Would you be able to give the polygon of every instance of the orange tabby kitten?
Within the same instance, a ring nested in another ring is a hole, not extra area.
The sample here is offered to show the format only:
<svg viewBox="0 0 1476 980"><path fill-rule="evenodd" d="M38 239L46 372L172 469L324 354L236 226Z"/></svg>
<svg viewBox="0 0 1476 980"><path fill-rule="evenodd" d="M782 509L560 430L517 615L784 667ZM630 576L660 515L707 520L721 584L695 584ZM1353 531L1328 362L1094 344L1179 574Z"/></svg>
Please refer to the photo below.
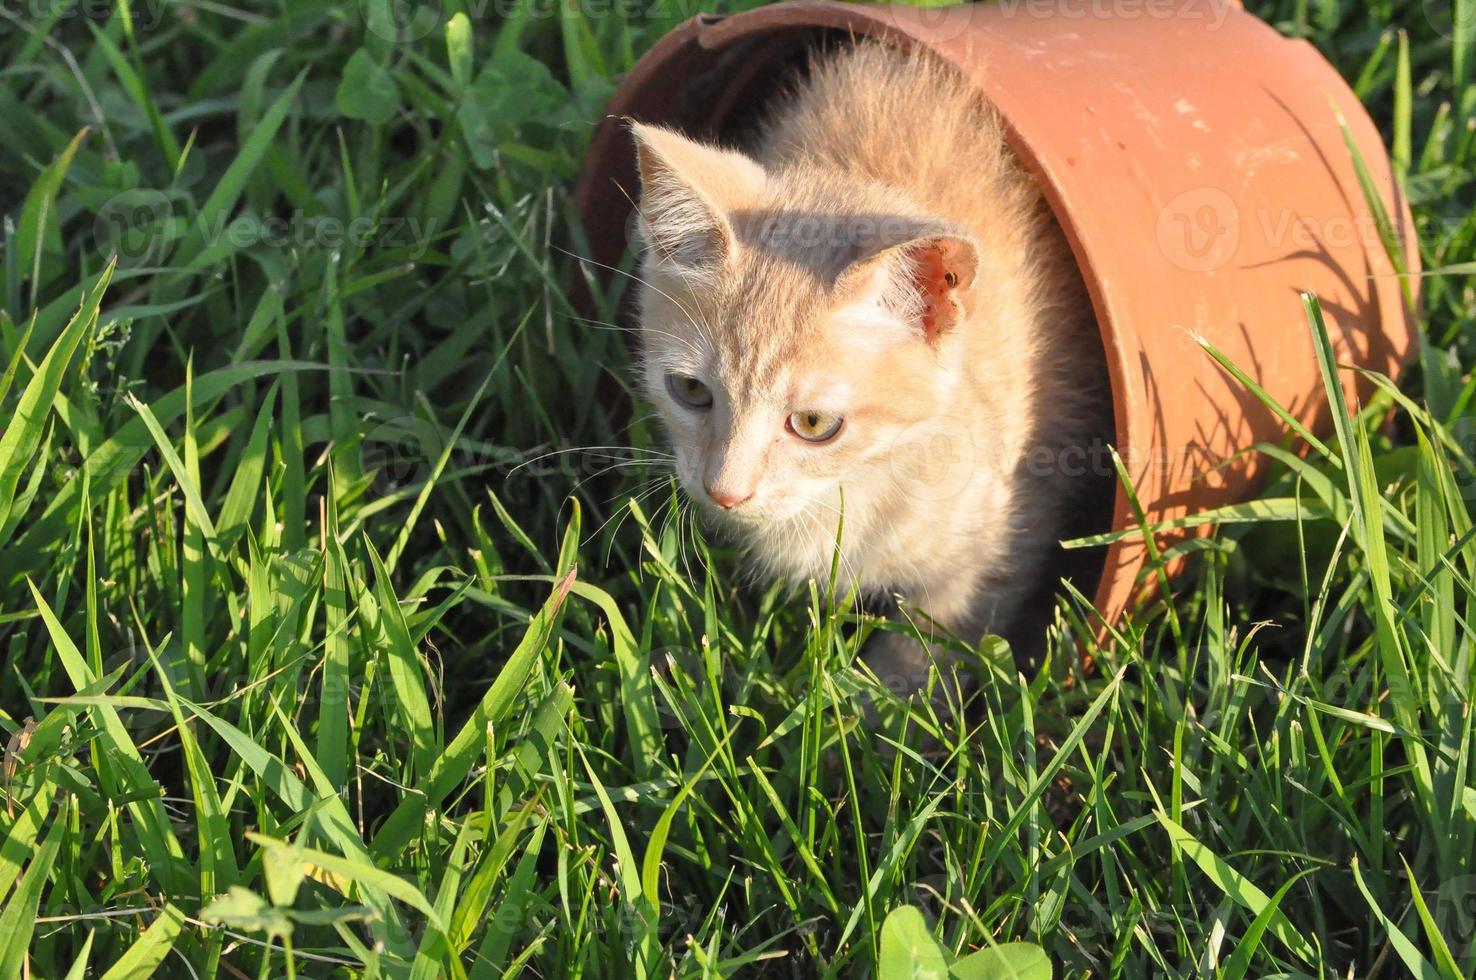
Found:
<svg viewBox="0 0 1476 980"><path fill-rule="evenodd" d="M934 623L973 644L986 632L1002 633L1019 647L1040 645L1044 622L1026 614L1053 585L1058 542L1102 485L1100 442L1111 428L1101 344L1076 267L1034 184L1007 149L998 119L952 66L869 41L819 59L745 153L699 144L667 129L633 122L642 188L638 217L644 246L639 297L644 387L670 431L682 484L767 572L796 580L828 576L842 511L841 568L868 592L900 596L926 635ZM931 650L905 632L875 635L865 658L893 688L913 690L924 681Z"/></svg>

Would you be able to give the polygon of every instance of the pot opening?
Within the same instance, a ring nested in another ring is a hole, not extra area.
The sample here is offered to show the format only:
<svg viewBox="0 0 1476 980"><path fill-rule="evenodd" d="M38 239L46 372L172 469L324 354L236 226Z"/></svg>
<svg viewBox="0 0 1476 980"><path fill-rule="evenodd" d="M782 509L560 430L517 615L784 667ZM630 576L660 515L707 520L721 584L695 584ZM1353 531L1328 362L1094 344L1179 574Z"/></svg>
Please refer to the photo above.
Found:
<svg viewBox="0 0 1476 980"><path fill-rule="evenodd" d="M781 29L739 35L712 49L693 42L664 66L666 79L646 83L638 117L667 124L694 138L740 148L748 144L773 103L803 77L814 52L850 45L856 36L847 30L792 26ZM1043 647L1029 638L1042 637L1053 616L1054 600L1063 577L1088 598L1096 595L1108 549L1101 548L1059 550L1032 599L1024 625L1014 638L1017 654L1031 660ZM1117 480L1108 453L1087 451L1087 478L1092 484L1064 532L1069 539L1111 531ZM1110 393L1106 358L1099 334L1090 356L1099 367L1102 389ZM1118 441L1111 394L1103 398L1107 417L1102 428L1109 442ZM1084 283L1080 290L1082 302L1091 304ZM907 38L891 37L896 43L907 44Z"/></svg>

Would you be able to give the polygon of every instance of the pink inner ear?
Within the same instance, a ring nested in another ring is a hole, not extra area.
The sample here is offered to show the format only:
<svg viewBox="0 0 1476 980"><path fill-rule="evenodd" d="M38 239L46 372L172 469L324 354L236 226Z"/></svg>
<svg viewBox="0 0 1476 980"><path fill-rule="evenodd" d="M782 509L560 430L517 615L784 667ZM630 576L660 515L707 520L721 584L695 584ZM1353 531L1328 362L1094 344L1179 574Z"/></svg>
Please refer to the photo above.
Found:
<svg viewBox="0 0 1476 980"><path fill-rule="evenodd" d="M913 284L923 304L922 324L928 341L932 342L952 325L956 317L956 309L949 294L957 280L948 268L941 248L931 242L910 255L913 265Z"/></svg>

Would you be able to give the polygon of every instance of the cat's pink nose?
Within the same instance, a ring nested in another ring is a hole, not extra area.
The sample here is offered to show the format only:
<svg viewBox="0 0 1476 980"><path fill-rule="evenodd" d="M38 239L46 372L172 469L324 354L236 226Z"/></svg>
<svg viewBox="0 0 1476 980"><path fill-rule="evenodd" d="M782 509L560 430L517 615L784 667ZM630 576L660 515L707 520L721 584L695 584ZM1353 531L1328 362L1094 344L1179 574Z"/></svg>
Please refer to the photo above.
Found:
<svg viewBox="0 0 1476 980"><path fill-rule="evenodd" d="M709 485L704 485L705 491L712 500L725 510L730 510L740 505L753 497L753 492L741 493L719 488L715 488Z"/></svg>

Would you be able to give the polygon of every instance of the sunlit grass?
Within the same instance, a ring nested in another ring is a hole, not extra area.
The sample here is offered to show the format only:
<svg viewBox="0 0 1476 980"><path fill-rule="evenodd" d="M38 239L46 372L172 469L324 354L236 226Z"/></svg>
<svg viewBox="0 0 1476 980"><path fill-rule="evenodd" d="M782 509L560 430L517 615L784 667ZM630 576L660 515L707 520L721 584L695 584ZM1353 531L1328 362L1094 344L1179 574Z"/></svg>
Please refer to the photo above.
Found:
<svg viewBox="0 0 1476 980"><path fill-rule="evenodd" d="M879 625L853 609L843 580L754 589L705 539L668 484L653 423L623 395L630 346L603 291L593 323L571 301L569 181L616 77L687 10L523 5L395 29L391 5L306 3L256 8L121 5L89 22L67 4L0 12L0 205L5 213L0 339L0 726L7 742L0 807L0 977L283 976L946 976L1034 975L1042 949L1058 976L1476 974L1476 806L1472 658L1476 541L1472 519L1473 151L1469 48L1441 35L1438 5L1259 4L1279 30L1308 36L1342 69L1390 137L1423 231L1425 349L1399 389L1384 379L1306 454L1260 446L1281 467L1261 500L1224 511L1172 596L1137 611L1079 668L1092 611L1068 598L1049 663L1026 678L993 640L964 663L977 684L968 707L892 704L854 664L858 644ZM1333 400L1344 398L1315 300L1305 317Z"/></svg>

